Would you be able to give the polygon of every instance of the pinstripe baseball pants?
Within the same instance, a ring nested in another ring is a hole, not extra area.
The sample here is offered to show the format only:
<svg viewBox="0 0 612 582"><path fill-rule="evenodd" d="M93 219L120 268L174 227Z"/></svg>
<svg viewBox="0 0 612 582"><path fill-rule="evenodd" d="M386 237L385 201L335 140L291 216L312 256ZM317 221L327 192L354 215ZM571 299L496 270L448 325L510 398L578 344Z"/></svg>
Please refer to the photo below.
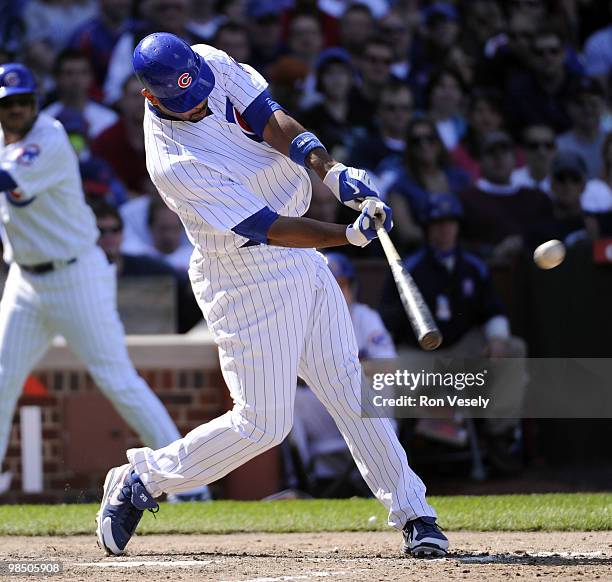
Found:
<svg viewBox="0 0 612 582"><path fill-rule="evenodd" d="M135 370L129 358L125 344L124 331L116 309L116 276L114 266L109 265L100 248L94 247L78 257L77 262L41 275L26 273L15 264L11 266L0 305L0 466L6 453L14 410L26 378L47 349L55 335L62 335L75 353L81 358L96 383L128 424L136 431L143 443L158 447L164 446L181 436L161 402Z"/></svg>
<svg viewBox="0 0 612 582"><path fill-rule="evenodd" d="M401 529L407 520L420 516L435 516L435 510L425 501L425 485L410 468L404 451L387 419L362 418L360 412L361 371L354 332L346 302L322 255L311 249L293 249L264 246L253 246L226 254L193 255L190 273L194 291L219 349L221 369L234 402L232 410L190 432L183 438L159 450L144 448L128 450L127 456L151 494L174 493L199 485L213 482L262 452L282 442L291 428L297 377L302 377L333 416L365 480L374 494L389 509L389 525Z"/></svg>

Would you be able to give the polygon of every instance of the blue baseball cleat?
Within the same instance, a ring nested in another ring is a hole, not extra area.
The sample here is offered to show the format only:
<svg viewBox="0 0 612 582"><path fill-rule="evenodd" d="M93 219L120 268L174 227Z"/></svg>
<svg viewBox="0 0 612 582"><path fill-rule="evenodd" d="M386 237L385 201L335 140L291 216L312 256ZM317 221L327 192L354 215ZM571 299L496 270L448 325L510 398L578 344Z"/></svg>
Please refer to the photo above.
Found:
<svg viewBox="0 0 612 582"><path fill-rule="evenodd" d="M109 555L123 555L126 546L136 529L145 509L155 513L160 507L146 489L130 465L126 464L122 466L111 469L106 476L102 501L97 517L97 530L98 544Z"/></svg>
<svg viewBox="0 0 612 582"><path fill-rule="evenodd" d="M403 548L404 554L420 558L428 557L432 558L445 557L449 546L448 540L437 525L435 517L419 517L406 523L403 530L404 539Z"/></svg>

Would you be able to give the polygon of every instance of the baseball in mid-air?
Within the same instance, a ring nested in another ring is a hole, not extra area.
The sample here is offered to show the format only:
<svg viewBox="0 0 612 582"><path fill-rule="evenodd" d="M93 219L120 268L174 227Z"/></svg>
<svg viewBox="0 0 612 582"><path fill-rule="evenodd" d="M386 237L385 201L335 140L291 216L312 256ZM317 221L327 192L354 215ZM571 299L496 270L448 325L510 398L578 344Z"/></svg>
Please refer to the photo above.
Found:
<svg viewBox="0 0 612 582"><path fill-rule="evenodd" d="M566 252L565 248L562 242L558 240L551 240L542 244L535 249L533 257L536 265L542 269L551 269L561 264L565 258Z"/></svg>

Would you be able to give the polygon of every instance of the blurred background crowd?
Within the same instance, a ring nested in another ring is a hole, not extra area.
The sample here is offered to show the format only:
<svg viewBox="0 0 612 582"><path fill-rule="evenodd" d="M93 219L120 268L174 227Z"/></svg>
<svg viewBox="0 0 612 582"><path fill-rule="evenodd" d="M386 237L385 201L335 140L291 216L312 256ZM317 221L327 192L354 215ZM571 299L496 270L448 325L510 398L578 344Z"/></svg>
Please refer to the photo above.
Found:
<svg viewBox="0 0 612 582"><path fill-rule="evenodd" d="M446 2L411 0L23 0L4 3L0 18L0 62L20 61L30 66L39 80L41 109L63 122L79 158L85 193L98 218L100 243L121 277L162 274L176 277L180 295L178 332L188 331L201 318L185 279L191 250L178 217L160 201L145 168L140 85L131 68L131 52L140 39L153 31L172 31L192 44L208 43L255 67L267 78L274 98L321 139L335 159L370 171L395 214L394 238L446 337L444 348L456 355L518 356L534 351L517 337L499 295L508 297L515 287L493 280L490 269L511 266L547 239L561 239L569 249L612 235L612 3L604 0L457 0ZM335 271L350 304L366 286L371 290L366 302L379 311L354 313L355 327L363 336L364 357L415 343L392 283L381 286L383 270L357 271L348 262ZM346 223L355 220L350 210L340 206L319 181L313 180L313 199L308 217ZM469 428L459 418L419 424L415 432L454 445L467 445ZM488 428L497 441L490 449L502 468L514 467L511 454L520 437L517 422ZM377 242L364 249L339 249L353 258L381 259ZM527 381L517 369L509 380L522 391Z"/></svg>

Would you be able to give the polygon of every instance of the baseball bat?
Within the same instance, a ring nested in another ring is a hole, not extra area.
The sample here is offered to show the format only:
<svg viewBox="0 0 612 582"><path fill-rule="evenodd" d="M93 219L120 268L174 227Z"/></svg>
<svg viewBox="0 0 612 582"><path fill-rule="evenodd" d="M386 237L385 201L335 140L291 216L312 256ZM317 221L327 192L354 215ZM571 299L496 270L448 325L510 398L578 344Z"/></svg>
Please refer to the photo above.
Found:
<svg viewBox="0 0 612 582"><path fill-rule="evenodd" d="M434 350L439 347L442 342L442 335L437 326L428 307L411 275L404 266L398 252L385 229L382 225L377 225L377 234L383 248L400 295L401 300L415 334L422 349L428 351Z"/></svg>

